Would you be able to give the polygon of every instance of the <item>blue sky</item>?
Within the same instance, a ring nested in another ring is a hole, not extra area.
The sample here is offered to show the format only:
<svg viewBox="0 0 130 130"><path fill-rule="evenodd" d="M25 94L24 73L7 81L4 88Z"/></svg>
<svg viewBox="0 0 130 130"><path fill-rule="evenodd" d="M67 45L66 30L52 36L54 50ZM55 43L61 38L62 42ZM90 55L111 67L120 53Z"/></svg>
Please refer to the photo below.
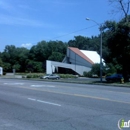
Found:
<svg viewBox="0 0 130 130"><path fill-rule="evenodd" d="M111 12L113 8L112 7L108 2L108 0L0 0L0 52L1 50L2 52L6 45L14 45L17 47L25 46L28 47L36 44L40 41L45 40L45 41L54 40L60 40L66 42L70 40L74 39L74 36L83 35L81 36L91 37L93 34L94 36L99 34L98 26L94 26L95 24L94 22L90 21L86 21L85 18L88 17L94 20L99 23L102 23L107 20L114 20L118 18L120 18L114 15L113 16Z"/></svg>

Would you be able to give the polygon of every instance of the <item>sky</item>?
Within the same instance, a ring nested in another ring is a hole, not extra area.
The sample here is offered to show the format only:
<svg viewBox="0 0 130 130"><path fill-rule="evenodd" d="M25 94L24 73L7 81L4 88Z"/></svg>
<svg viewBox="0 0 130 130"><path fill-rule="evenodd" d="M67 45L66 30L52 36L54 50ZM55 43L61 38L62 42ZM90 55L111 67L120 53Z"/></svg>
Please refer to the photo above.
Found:
<svg viewBox="0 0 130 130"><path fill-rule="evenodd" d="M6 45L14 45L17 47L25 47L29 48L34 45L43 40L48 41L53 40L57 40L65 42L67 42L74 39L74 36L79 36L79 35L87 37L95 36L99 34L99 26L92 21L93 20L100 24L105 22L107 20L114 20L120 18L111 13L113 8L112 7L109 3L108 0L0 0L0 51L3 51ZM92 20L86 20L86 18L90 18Z"/></svg>

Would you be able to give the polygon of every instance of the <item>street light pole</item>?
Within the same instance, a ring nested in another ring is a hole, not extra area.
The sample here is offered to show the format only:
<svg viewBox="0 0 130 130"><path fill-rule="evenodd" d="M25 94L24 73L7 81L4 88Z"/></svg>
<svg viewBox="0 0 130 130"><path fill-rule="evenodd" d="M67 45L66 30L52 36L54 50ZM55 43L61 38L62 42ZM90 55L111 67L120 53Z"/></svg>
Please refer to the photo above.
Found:
<svg viewBox="0 0 130 130"><path fill-rule="evenodd" d="M102 84L102 64L103 66L102 61L102 25L101 23L100 30L100 39L101 37L100 42L100 81Z"/></svg>
<svg viewBox="0 0 130 130"><path fill-rule="evenodd" d="M100 32L100 81L102 84L102 24L97 23L96 21L88 18L86 18L86 20L90 20L97 24L99 26Z"/></svg>

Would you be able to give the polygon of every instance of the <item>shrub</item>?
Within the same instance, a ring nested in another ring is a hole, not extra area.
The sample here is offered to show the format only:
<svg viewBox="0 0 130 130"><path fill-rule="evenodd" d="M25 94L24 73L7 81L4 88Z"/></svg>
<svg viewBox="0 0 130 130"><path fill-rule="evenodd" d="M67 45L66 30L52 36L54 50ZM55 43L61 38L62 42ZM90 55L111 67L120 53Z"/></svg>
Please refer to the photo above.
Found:
<svg viewBox="0 0 130 130"><path fill-rule="evenodd" d="M32 78L38 78L40 76L36 74L34 74L33 73Z"/></svg>
<svg viewBox="0 0 130 130"><path fill-rule="evenodd" d="M3 75L6 75L6 72L3 72Z"/></svg>
<svg viewBox="0 0 130 130"><path fill-rule="evenodd" d="M26 75L22 75L22 78L27 78L27 76Z"/></svg>
<svg viewBox="0 0 130 130"><path fill-rule="evenodd" d="M84 77L92 77L92 72L91 71L87 72L86 71L83 73Z"/></svg>
<svg viewBox="0 0 130 130"><path fill-rule="evenodd" d="M109 76L113 74L114 73L107 73L106 76Z"/></svg>
<svg viewBox="0 0 130 130"><path fill-rule="evenodd" d="M40 78L38 77L43 76L43 74L33 73L29 73L31 74L27 74L27 76L23 76L24 79L24 77L29 78Z"/></svg>
<svg viewBox="0 0 130 130"><path fill-rule="evenodd" d="M85 77L87 77L87 72L85 70L83 73L84 78Z"/></svg>
<svg viewBox="0 0 130 130"><path fill-rule="evenodd" d="M39 73L41 74L35 73L31 73L27 74L25 77L25 75L21 77L26 78L38 78L45 75L46 74ZM62 78L76 78L77 76L76 75L68 74L57 74Z"/></svg>
<svg viewBox="0 0 130 130"><path fill-rule="evenodd" d="M32 78L32 75L30 74L26 76L28 77L26 78Z"/></svg>
<svg viewBox="0 0 130 130"><path fill-rule="evenodd" d="M76 76L71 74L60 74L58 75L62 78L76 78Z"/></svg>

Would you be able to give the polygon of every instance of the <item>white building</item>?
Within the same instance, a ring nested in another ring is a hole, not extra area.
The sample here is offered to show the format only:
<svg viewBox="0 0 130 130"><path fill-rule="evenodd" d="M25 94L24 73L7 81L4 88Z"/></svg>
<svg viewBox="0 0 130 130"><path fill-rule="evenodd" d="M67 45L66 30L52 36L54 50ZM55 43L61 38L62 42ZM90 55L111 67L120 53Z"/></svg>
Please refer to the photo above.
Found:
<svg viewBox="0 0 130 130"><path fill-rule="evenodd" d="M70 47L67 48L67 53L65 57L62 62L48 61L47 59L46 65L47 69L46 67L46 73L49 74L53 74L51 73L55 72L55 68L58 72L58 67L66 68L71 69L80 75L83 75L84 70L85 71L87 72L91 70L92 65L96 63L100 63L100 57L98 53L94 51L79 50L78 48Z"/></svg>

